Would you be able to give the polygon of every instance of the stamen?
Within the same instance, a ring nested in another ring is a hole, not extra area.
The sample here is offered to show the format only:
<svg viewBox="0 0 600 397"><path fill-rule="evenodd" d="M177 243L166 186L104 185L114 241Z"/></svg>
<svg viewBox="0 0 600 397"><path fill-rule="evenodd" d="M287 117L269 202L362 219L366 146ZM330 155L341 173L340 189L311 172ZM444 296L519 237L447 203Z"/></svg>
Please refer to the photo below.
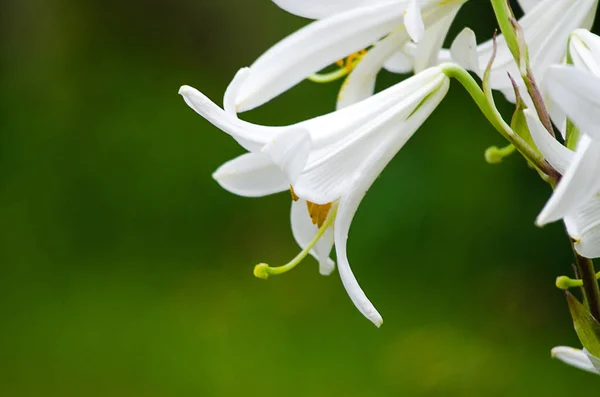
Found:
<svg viewBox="0 0 600 397"><path fill-rule="evenodd" d="M341 59L335 62L340 68L337 70L327 73L319 74L321 73L316 73L308 77L308 80L318 83L329 83L344 77L350 73L358 64L366 54L368 50L364 49L349 55L349 56L344 59Z"/></svg>
<svg viewBox="0 0 600 397"><path fill-rule="evenodd" d="M266 280L272 275L277 275L285 273L289 271L295 267L305 258L330 226L332 226L334 220L337 212L337 204L331 210L322 224L319 228L318 232L305 248L293 259L285 265L276 267L270 267L268 264L264 263L257 264L254 268L254 275L258 278Z"/></svg>
<svg viewBox="0 0 600 397"><path fill-rule="evenodd" d="M568 290L569 288L576 287L582 287L584 282L580 279L572 279L567 276L561 276L556 279L556 284L557 288L564 290ZM600 272L599 272L595 274L596 279L600 280Z"/></svg>
<svg viewBox="0 0 600 397"><path fill-rule="evenodd" d="M502 148L498 148L497 146L492 146L485 150L485 159L487 163L492 164L498 164L502 162L504 158L510 156L515 151L516 147L510 144Z"/></svg>

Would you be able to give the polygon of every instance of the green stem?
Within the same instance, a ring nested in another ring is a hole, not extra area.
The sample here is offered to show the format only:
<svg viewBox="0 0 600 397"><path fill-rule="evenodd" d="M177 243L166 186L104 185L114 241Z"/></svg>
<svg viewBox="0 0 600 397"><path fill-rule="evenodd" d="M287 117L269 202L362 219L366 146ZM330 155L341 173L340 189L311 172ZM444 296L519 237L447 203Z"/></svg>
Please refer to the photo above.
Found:
<svg viewBox="0 0 600 397"><path fill-rule="evenodd" d="M520 53L519 42L511 22L513 15L512 11L509 6L508 0L491 0L492 6L494 10L499 27L514 58L517 62L519 66Z"/></svg>
<svg viewBox="0 0 600 397"><path fill-rule="evenodd" d="M491 105L493 98L488 98L471 75L466 70L455 64L449 63L445 63L439 66L447 77L456 79L467 91L475 102L484 115L496 130L506 139L530 162L541 171L550 177L554 177L556 172L545 160L545 159L532 148L517 134L512 129L503 119L497 109Z"/></svg>
<svg viewBox="0 0 600 397"><path fill-rule="evenodd" d="M590 312L597 321L600 321L600 290L596 276L593 261L578 254L574 247L575 242L571 240L576 260L577 265L583 286L583 289L586 301L589 307Z"/></svg>

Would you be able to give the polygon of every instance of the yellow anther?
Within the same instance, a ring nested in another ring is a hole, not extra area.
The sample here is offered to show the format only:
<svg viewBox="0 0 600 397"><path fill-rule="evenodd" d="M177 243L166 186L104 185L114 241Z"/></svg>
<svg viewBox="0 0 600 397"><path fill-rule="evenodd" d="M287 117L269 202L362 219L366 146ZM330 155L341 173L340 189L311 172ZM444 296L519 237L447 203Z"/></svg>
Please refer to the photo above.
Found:
<svg viewBox="0 0 600 397"><path fill-rule="evenodd" d="M317 204L307 201L307 206L308 212L313 224L317 225L320 229L322 227L327 217L332 206L332 203L322 204Z"/></svg>
<svg viewBox="0 0 600 397"><path fill-rule="evenodd" d="M290 190L291 196L293 201L298 201L299 199L299 198L295 193L292 186L290 184Z"/></svg>

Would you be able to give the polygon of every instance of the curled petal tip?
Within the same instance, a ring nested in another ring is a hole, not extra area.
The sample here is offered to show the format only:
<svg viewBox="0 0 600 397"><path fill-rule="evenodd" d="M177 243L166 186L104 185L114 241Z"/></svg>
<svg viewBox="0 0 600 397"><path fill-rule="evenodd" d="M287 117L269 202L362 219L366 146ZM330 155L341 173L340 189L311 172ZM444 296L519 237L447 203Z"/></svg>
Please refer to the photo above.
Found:
<svg viewBox="0 0 600 397"><path fill-rule="evenodd" d="M383 318L377 313L377 315L375 318L371 318L371 320L376 327L379 328L382 326L383 322Z"/></svg>
<svg viewBox="0 0 600 397"><path fill-rule="evenodd" d="M329 258L328 257L326 261L322 261L319 265L319 273L324 276L328 276L332 274L332 273L335 269L335 262Z"/></svg>
<svg viewBox="0 0 600 397"><path fill-rule="evenodd" d="M179 95L185 96L195 91L195 89L187 85L182 85L184 86L181 86L178 92Z"/></svg>
<svg viewBox="0 0 600 397"><path fill-rule="evenodd" d="M212 173L212 177L215 181L219 181L219 180L222 176L223 175L222 171L219 170L221 169L217 169L216 171Z"/></svg>

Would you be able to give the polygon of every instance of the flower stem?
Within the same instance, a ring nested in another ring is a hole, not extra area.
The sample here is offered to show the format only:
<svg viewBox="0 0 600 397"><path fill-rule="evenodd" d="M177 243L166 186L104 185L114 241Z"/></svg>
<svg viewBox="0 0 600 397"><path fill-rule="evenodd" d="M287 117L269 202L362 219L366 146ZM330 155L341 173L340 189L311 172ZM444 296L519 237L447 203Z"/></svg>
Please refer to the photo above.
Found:
<svg viewBox="0 0 600 397"><path fill-rule="evenodd" d="M517 36L510 21L513 16L512 10L510 8L508 0L491 0L491 2L499 27L514 58L518 60L519 58L519 46Z"/></svg>
<svg viewBox="0 0 600 397"><path fill-rule="evenodd" d="M506 139L530 162L541 171L549 177L553 178L557 173L545 160L542 156L535 151L526 141L513 131L511 127L506 123L494 106L491 106L489 99L471 75L464 68L452 63L445 63L439 66L447 77L456 79L467 91L475 102L484 115L496 130Z"/></svg>
<svg viewBox="0 0 600 397"><path fill-rule="evenodd" d="M600 290L596 276L593 261L578 254L574 247L575 241L571 239L571 242L580 276L583 283L583 288L585 299L589 307L590 312L597 321L600 321Z"/></svg>

